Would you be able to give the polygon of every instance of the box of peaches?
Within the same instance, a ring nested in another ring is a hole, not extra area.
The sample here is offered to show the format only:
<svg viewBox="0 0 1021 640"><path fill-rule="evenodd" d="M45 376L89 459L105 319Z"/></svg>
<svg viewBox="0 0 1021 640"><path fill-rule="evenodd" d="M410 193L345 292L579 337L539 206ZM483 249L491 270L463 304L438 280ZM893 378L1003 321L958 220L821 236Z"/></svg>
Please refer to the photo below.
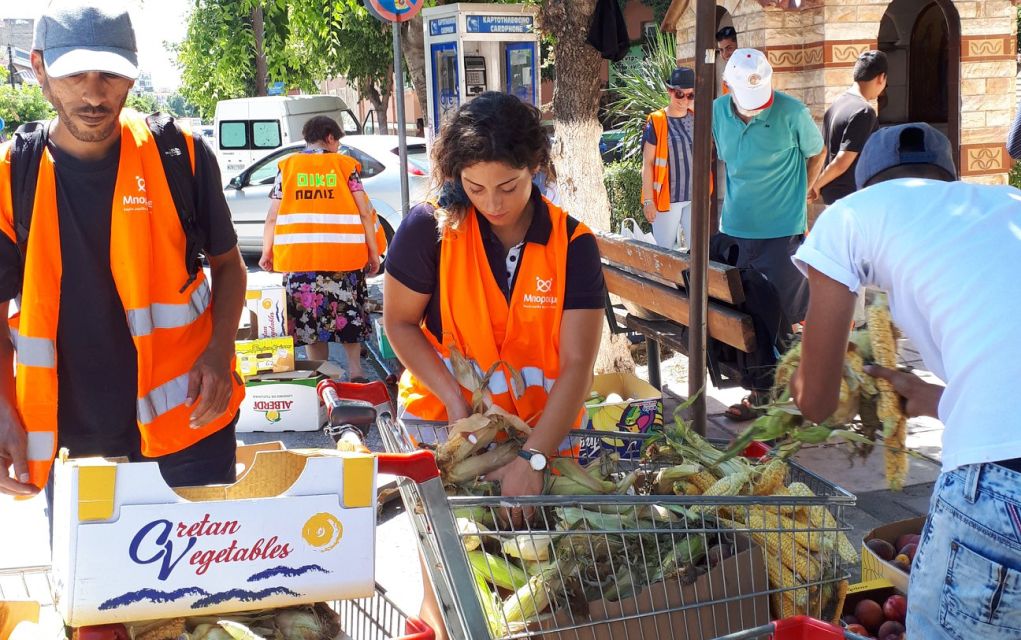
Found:
<svg viewBox="0 0 1021 640"><path fill-rule="evenodd" d="M878 640L905 640L905 622L907 606L907 599L887 580L880 579L853 585L849 589L844 605L841 621L846 630L862 637Z"/></svg>
<svg viewBox="0 0 1021 640"><path fill-rule="evenodd" d="M861 557L861 580L866 581L878 579L886 579L896 588L902 592L907 593L910 570L925 522L924 516L897 522L874 529L864 536Z"/></svg>

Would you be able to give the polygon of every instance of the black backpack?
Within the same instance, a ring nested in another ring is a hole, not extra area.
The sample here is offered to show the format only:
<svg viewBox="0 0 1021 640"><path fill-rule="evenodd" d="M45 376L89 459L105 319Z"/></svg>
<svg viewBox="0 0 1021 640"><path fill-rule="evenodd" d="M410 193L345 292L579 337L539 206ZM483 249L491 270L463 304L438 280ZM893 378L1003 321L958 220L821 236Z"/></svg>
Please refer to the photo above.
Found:
<svg viewBox="0 0 1021 640"><path fill-rule="evenodd" d="M171 116L155 113L145 118L159 150L165 176L186 238L185 264L189 278L180 289L181 293L194 282L201 267L201 251L205 244L205 235L197 221L197 192L186 140ZM40 162L48 140L48 123L33 122L21 125L14 134L10 153L13 218L17 246L24 262L34 205L36 185Z"/></svg>
<svg viewBox="0 0 1021 640"><path fill-rule="evenodd" d="M709 339L708 346L710 366L722 365L737 376L732 380L743 388L759 391L768 391L773 387L775 367L780 358L790 347L794 338L791 324L787 318L776 287L759 271L743 267L739 272L745 297L744 302L732 307L752 317L756 343L754 351L747 353L713 339ZM709 259L731 265L736 265L736 246L726 244L723 235L719 234L712 239Z"/></svg>

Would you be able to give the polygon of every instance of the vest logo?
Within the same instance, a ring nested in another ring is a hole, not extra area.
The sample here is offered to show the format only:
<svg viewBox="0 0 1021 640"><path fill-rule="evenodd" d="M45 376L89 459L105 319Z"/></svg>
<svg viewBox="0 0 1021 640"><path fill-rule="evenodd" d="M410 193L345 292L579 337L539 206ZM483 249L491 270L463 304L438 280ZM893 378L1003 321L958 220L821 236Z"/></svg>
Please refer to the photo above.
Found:
<svg viewBox="0 0 1021 640"><path fill-rule="evenodd" d="M152 209L152 201L147 198L146 184L144 177L135 175L135 178L137 191L139 195L124 195L122 198L122 207L125 212L147 211Z"/></svg>
<svg viewBox="0 0 1021 640"><path fill-rule="evenodd" d="M552 291L554 282L553 278L544 279L536 275L535 282L535 293L527 293L522 296L525 308L542 309L555 308L560 300L556 295L549 295Z"/></svg>
<svg viewBox="0 0 1021 640"><path fill-rule="evenodd" d="M334 199L334 190L338 183L338 176L333 170L328 173L298 172L295 177L297 188L294 192L295 200Z"/></svg>

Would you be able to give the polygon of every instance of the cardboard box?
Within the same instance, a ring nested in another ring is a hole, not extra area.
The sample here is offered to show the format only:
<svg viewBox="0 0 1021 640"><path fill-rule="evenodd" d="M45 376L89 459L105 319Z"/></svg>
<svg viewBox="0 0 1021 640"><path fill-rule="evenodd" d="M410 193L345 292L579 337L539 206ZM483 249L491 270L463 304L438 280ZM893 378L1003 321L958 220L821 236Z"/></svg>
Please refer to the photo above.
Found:
<svg viewBox="0 0 1021 640"><path fill-rule="evenodd" d="M681 637L696 638L714 638L770 623L770 608L767 594L768 584L762 549L739 536L736 540L739 551L690 585L681 586L680 580L669 580L648 586L639 595L616 602L603 601L589 602L589 616L575 615L567 608L560 609L552 619L537 623L542 639L585 640L610 640L618 638L672 638L681 630ZM580 625L593 625L559 632L554 630L574 627ZM679 611L666 611L685 607Z"/></svg>
<svg viewBox="0 0 1021 640"><path fill-rule="evenodd" d="M267 373L249 378L246 382L246 396L240 407L240 415L236 430L242 432L318 431L326 422L326 412L316 390L317 383L324 378L340 378L344 369L332 362L302 360L297 362L293 371L281 373Z"/></svg>
<svg viewBox="0 0 1021 640"><path fill-rule="evenodd" d="M372 456L324 450L287 451L274 444L238 448L238 460L246 469L235 484L173 489L165 485L156 462L128 463L98 458L57 460L55 471L53 576L56 608L70 627L268 608L305 603L367 597L374 593L374 538L376 503L376 461Z"/></svg>
<svg viewBox="0 0 1021 640"><path fill-rule="evenodd" d="M246 295L246 306L255 314L255 320L253 324L256 328L255 338L269 338L287 336L287 296L286 289L282 286L272 286L256 290L247 290Z"/></svg>
<svg viewBox="0 0 1021 640"><path fill-rule="evenodd" d="M396 359L397 357L385 333L381 320L377 318L374 321L374 326L378 349L381 357L385 359Z"/></svg>
<svg viewBox="0 0 1021 640"><path fill-rule="evenodd" d="M662 393L653 386L630 373L597 374L593 379L592 391L605 398L612 393L618 394L625 402L586 404L586 420L583 428L606 431L624 431L636 433L644 433L652 429L661 429L663 424L663 408ZM597 456L603 451L614 450L623 455L638 453L627 448L637 448L637 441L626 442L620 439L592 437L582 440L580 457L583 462Z"/></svg>
<svg viewBox="0 0 1021 640"><path fill-rule="evenodd" d="M910 533L921 533L926 520L925 516L900 521L874 529L864 536L861 552L861 577L864 582L877 579L886 579L902 592L906 594L908 585L909 575L875 555L865 544L873 538L883 539L895 545L898 536Z"/></svg>
<svg viewBox="0 0 1021 640"><path fill-rule="evenodd" d="M264 338L253 340L235 341L235 347L238 371L246 380L252 376L267 372L280 373L293 371L295 367L294 347L292 336L273 338Z"/></svg>

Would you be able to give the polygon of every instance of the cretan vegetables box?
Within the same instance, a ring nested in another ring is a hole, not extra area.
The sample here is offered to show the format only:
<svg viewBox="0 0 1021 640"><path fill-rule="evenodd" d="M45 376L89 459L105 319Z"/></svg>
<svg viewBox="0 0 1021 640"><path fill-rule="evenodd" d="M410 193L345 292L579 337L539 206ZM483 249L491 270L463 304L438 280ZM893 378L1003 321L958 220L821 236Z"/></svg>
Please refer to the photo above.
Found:
<svg viewBox="0 0 1021 640"><path fill-rule="evenodd" d="M238 463L245 466L235 484L173 489L166 485L155 462L129 463L96 458L68 459L62 454L55 467L53 572L56 608L70 627L259 609L370 596L374 591L374 551L376 460L373 456L325 450L285 450L277 443L238 447Z"/></svg>
<svg viewBox="0 0 1021 640"><path fill-rule="evenodd" d="M255 333L254 338L269 338L282 337L288 334L287 321L286 289L282 286L270 286L246 291L246 307L251 310L254 317Z"/></svg>

